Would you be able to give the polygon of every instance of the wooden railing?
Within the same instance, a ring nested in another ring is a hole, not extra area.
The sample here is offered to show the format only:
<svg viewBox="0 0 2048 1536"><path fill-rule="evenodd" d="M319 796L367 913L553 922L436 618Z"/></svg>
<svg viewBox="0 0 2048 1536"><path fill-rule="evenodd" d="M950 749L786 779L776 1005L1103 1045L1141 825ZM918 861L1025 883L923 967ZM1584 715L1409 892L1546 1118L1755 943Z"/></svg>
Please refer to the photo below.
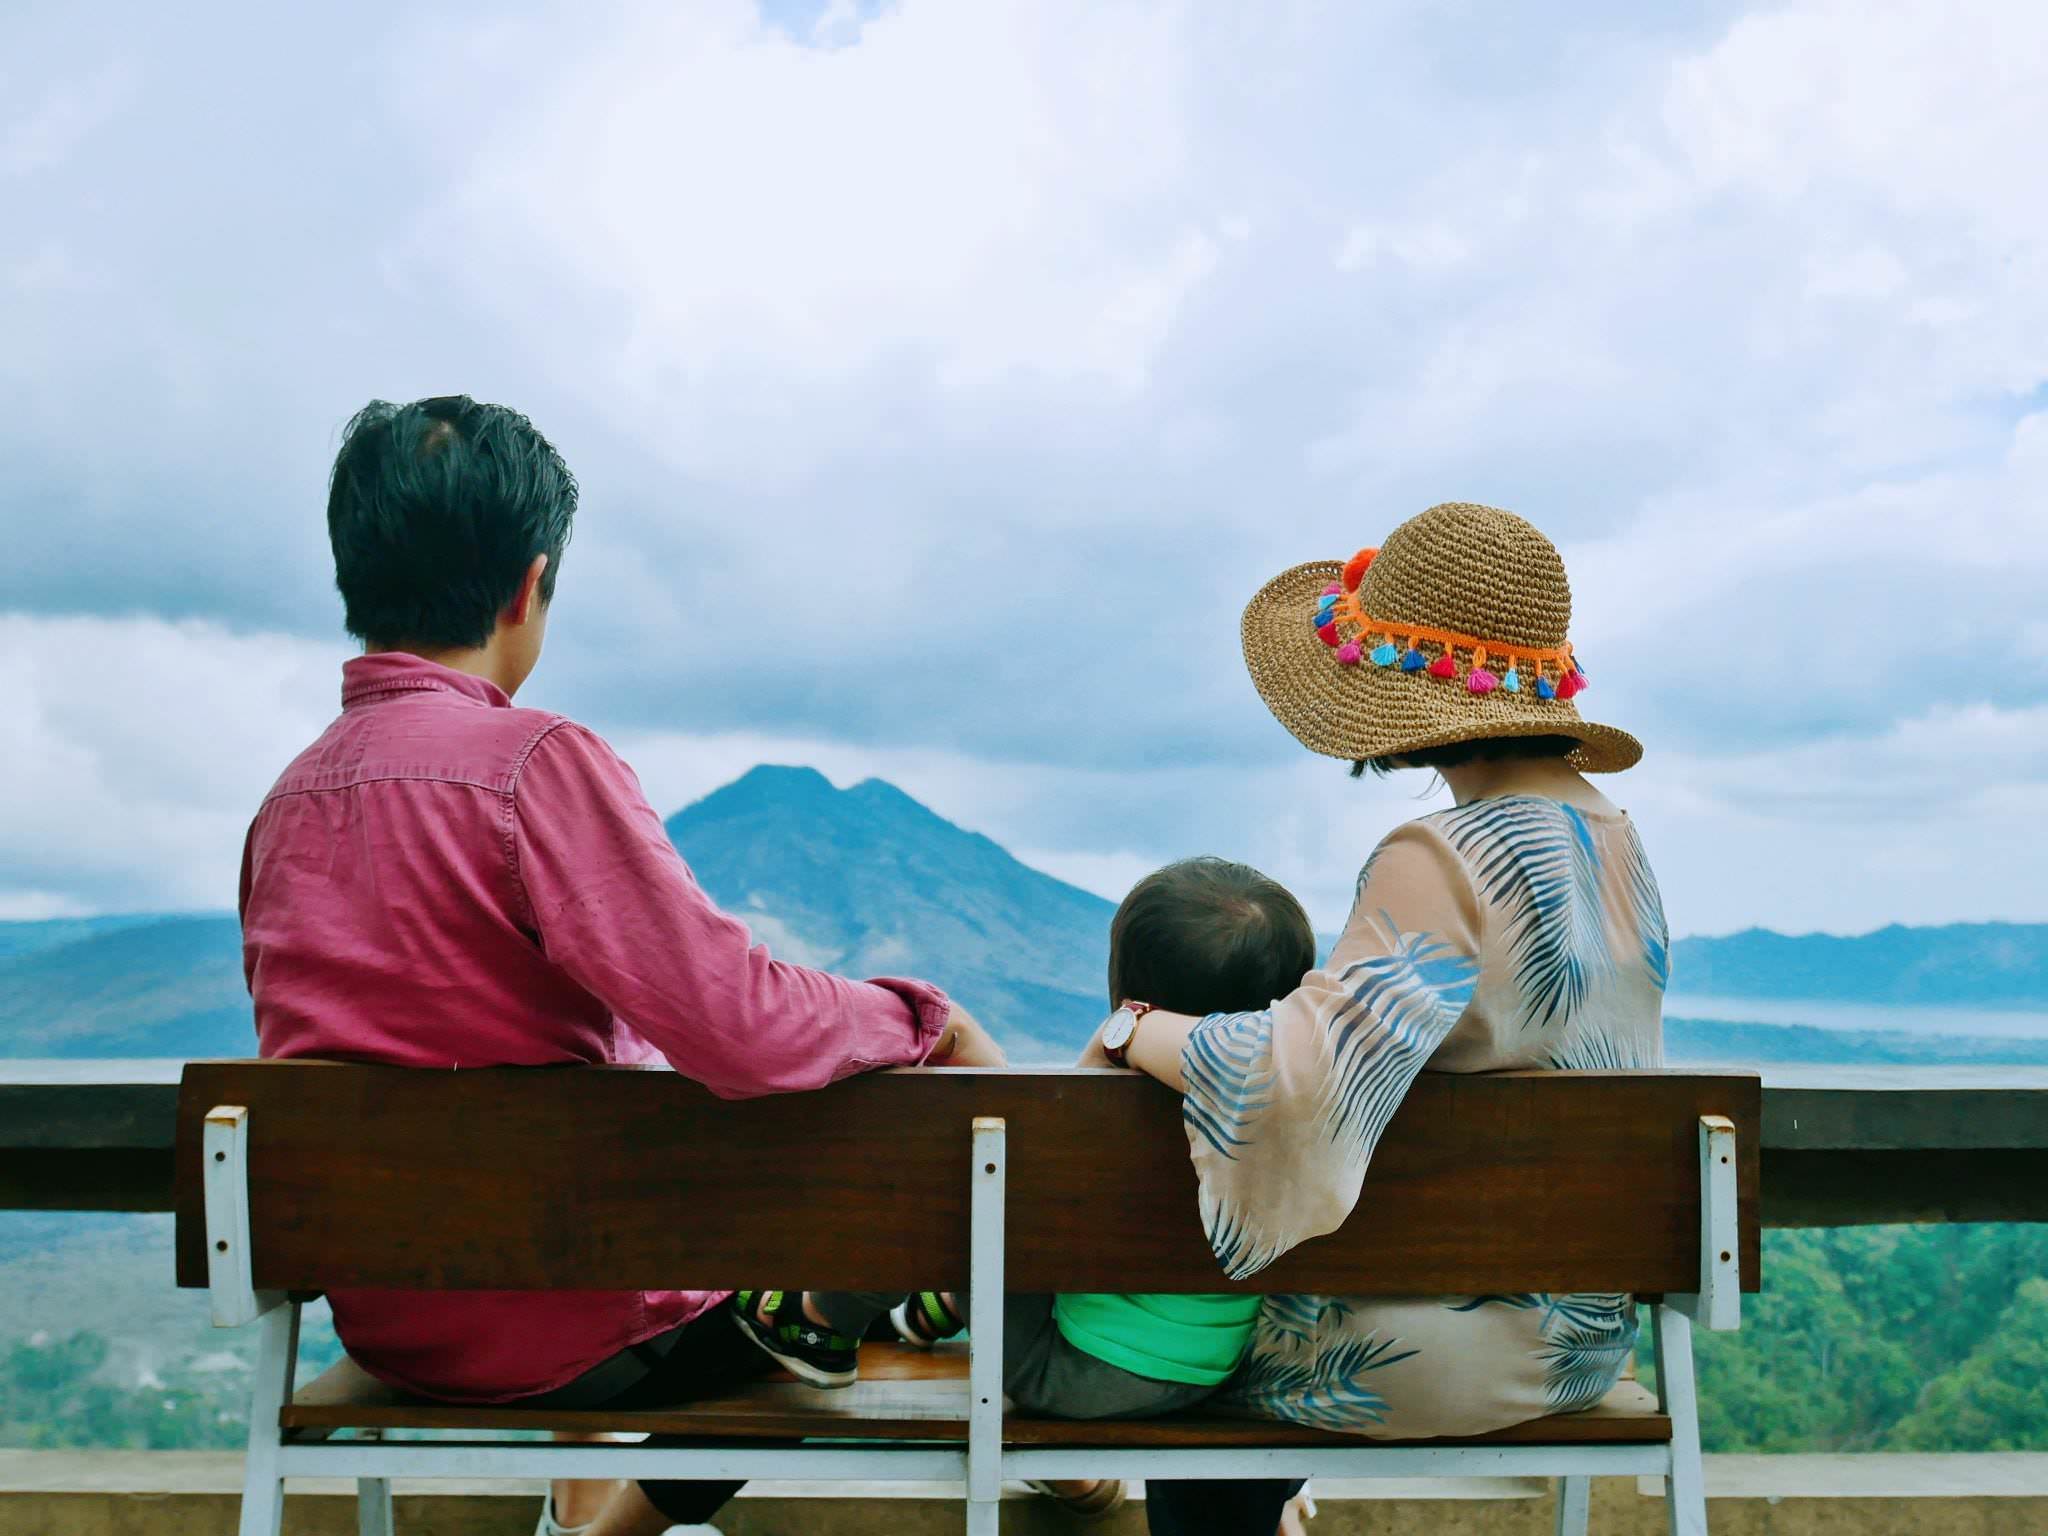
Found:
<svg viewBox="0 0 2048 1536"><path fill-rule="evenodd" d="M2048 1221L2048 1070L2024 1068L1765 1068L1760 1209L1765 1227L1844 1226L1902 1222ZM171 1209L173 1133L179 1062L28 1063L0 1061L0 1209L162 1211Z"/></svg>

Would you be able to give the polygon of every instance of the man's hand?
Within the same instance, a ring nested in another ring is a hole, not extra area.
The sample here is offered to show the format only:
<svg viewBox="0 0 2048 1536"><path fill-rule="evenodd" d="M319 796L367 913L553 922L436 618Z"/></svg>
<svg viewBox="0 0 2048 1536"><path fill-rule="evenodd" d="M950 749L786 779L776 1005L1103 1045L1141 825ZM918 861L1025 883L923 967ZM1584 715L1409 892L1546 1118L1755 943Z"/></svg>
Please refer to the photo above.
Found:
<svg viewBox="0 0 2048 1536"><path fill-rule="evenodd" d="M1006 1055L990 1034L970 1015L956 1004L938 1044L925 1063L931 1066L1000 1068L1008 1065Z"/></svg>

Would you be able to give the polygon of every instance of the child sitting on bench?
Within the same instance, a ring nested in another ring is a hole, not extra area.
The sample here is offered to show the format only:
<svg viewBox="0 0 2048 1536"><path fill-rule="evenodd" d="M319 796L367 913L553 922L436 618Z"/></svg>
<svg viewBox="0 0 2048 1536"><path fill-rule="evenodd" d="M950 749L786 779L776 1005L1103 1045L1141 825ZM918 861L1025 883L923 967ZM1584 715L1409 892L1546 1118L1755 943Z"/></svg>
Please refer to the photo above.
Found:
<svg viewBox="0 0 2048 1536"><path fill-rule="evenodd" d="M1213 1395L1235 1371L1251 1340L1262 1298L1255 1294L1180 1295L1066 1294L1009 1296L1005 1306L1004 1388L1020 1413L1074 1419L1149 1417L1190 1407ZM1112 919L1108 976L1112 1009L1132 999L1195 1016L1262 1009L1293 991L1316 963L1314 935L1302 907L1284 887L1245 865L1205 856L1174 863L1145 878L1128 895ZM962 1331L966 1297L927 1291L907 1299L873 1293L800 1293L741 1291L731 1303L735 1322L756 1344L804 1382L838 1388L857 1380L857 1343L882 1313L891 1311L898 1336L924 1347Z"/></svg>

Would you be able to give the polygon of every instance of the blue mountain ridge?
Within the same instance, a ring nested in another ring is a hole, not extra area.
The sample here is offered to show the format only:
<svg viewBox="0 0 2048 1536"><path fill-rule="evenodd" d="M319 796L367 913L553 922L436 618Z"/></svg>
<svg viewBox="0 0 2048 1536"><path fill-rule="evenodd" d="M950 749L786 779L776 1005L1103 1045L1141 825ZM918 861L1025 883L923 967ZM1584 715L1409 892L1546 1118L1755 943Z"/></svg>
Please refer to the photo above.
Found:
<svg viewBox="0 0 2048 1536"><path fill-rule="evenodd" d="M858 976L919 976L938 982L990 1024L1018 1061L1068 1060L1105 1011L1107 928L1113 904L1023 864L990 838L952 824L894 786L874 778L842 790L811 768L760 766L668 819L665 830L714 900L744 919L777 956ZM128 914L116 917L0 923L0 1057L234 1056L254 1048L235 920L231 914ZM1678 941L1675 966L1689 992L1761 998L2048 1008L2048 925L1978 924L1936 928L1893 928L1856 938L1752 932ZM2048 1062L2048 1043L1672 1019L1669 1039L1674 1060L1910 1062Z"/></svg>

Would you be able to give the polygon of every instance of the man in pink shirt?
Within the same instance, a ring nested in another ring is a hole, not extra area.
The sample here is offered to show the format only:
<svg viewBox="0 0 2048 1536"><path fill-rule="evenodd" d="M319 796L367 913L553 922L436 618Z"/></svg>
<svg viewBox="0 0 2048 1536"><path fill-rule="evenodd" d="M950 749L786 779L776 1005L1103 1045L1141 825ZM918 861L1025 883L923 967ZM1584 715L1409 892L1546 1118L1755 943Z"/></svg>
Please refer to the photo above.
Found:
<svg viewBox="0 0 2048 1536"><path fill-rule="evenodd" d="M352 1059L431 1068L658 1061L730 1097L818 1088L859 1071L906 1064L995 1065L1003 1059L986 1032L933 985L910 980L853 981L776 961L698 887L629 770L597 735L565 718L511 703L540 656L548 608L576 506L577 484L555 449L517 412L457 396L367 407L348 426L333 472L327 516L347 625L367 651L344 665L341 716L286 769L257 812L246 842L240 896L246 964L262 1055ZM457 1402L542 1400L564 1406L643 1404L716 1390L767 1363L721 1308L726 1293L593 1290L578 1293L334 1292L336 1329L353 1359L395 1387ZM705 1520L737 1485L663 1483L619 1490L592 1536L620 1536ZM544 1527L594 1516L607 1485L559 1484Z"/></svg>

